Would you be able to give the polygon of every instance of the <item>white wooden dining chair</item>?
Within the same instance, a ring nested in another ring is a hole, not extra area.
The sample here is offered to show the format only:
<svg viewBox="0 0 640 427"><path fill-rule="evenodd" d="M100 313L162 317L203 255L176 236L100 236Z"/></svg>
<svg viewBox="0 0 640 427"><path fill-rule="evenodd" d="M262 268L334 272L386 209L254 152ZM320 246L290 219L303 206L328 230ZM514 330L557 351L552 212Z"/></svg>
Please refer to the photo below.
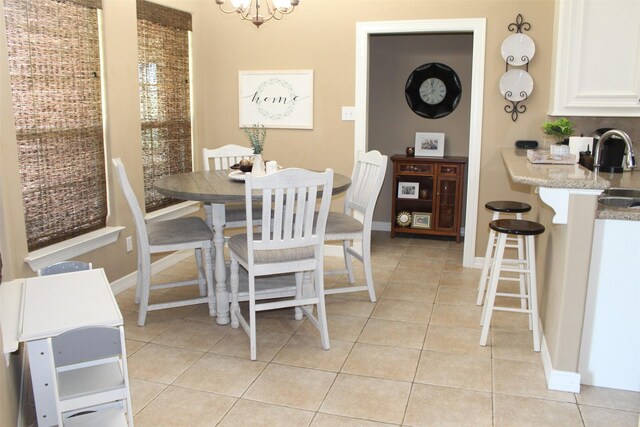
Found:
<svg viewBox="0 0 640 427"><path fill-rule="evenodd" d="M203 171L216 170L229 170L232 165L239 163L243 159L250 160L253 155L253 149L249 147L245 147L233 144L230 144L214 149L203 148L202 152L203 164ZM244 203L227 203L225 206L225 227L244 227L246 223L245 207ZM208 221L212 221L212 208L210 203L204 203L206 217ZM256 217L260 215L261 207L257 205L254 211Z"/></svg>
<svg viewBox="0 0 640 427"><path fill-rule="evenodd" d="M61 261L47 266L37 270L37 276L43 276L66 273L71 272L88 270L92 269L92 263L88 263L79 261Z"/></svg>
<svg viewBox="0 0 640 427"><path fill-rule="evenodd" d="M376 150L365 153L359 151L351 179L352 183L346 195L343 212L330 212L328 217L325 235L325 241L342 241L345 269L328 271L324 274L342 274L347 273L350 285L348 286L325 289L325 294L330 294L368 290L370 301L375 302L376 298L373 280L371 260L371 234L373 213L384 179L386 172L388 157ZM365 285L355 286L352 257L363 263L365 278ZM361 252L353 243L357 241L361 241Z"/></svg>
<svg viewBox="0 0 640 427"><path fill-rule="evenodd" d="M209 227L202 219L195 217L187 217L155 222L146 224L140 207L128 179L121 159L117 158L113 160L118 181L133 215L136 228L138 259L136 302L140 304L139 309L138 326L144 326L147 311L205 303L208 303L210 315L214 316L216 312L216 303L213 287L213 275L211 253L213 233ZM197 279L151 285L151 254L178 251L181 250L195 250L198 274ZM200 297L159 303L149 304L149 298L150 290L186 286L195 284L199 285Z"/></svg>
<svg viewBox="0 0 640 427"><path fill-rule="evenodd" d="M329 169L322 173L308 171L296 168L282 170L266 176L256 177L246 174L245 195L247 221L246 234L231 236L228 243L231 259L230 283L231 287L231 325L235 328L241 325L250 338L250 355L252 360L256 360L256 312L298 306L320 333L323 349L330 349L324 300L323 251L324 233L332 194L333 171ZM294 297L285 297L265 302L256 302L256 277L294 272L296 281L296 293ZM248 272L249 314L248 322L241 314L238 300L239 264ZM260 192L263 209L261 215L262 229L254 233L253 227L252 194L254 190ZM303 273L309 278L310 273L315 295L303 295ZM317 198L322 191L318 214L314 215ZM317 317L312 314L312 305L317 305Z"/></svg>
<svg viewBox="0 0 640 427"><path fill-rule="evenodd" d="M96 425L95 419L107 419L111 423L99 425L125 425L133 426L133 415L128 375L124 330L123 326L116 327L94 326L74 329L47 339L49 350L53 357L54 372L51 378L51 388L56 405L59 426Z"/></svg>

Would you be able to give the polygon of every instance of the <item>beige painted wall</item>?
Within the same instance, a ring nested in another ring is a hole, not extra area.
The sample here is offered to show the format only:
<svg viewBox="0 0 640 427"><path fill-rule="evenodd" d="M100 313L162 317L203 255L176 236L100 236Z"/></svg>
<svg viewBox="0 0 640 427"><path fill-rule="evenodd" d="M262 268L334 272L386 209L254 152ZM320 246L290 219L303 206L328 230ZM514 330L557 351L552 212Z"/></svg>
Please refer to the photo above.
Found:
<svg viewBox="0 0 640 427"><path fill-rule="evenodd" d="M237 72L241 70L280 69L313 69L315 74L314 95L314 130L270 130L265 151L265 157L276 159L283 165L317 168L332 167L339 173L350 174L353 163L353 122L343 122L340 117L341 106L354 105L355 41L355 23L359 21L487 17L487 40L483 131L479 203L490 199L510 197L523 198L528 194L513 194L498 152L500 147L509 146L517 139L541 139L540 125L544 120L548 101L552 40L553 5L552 1L384 1L365 0L346 2L322 0L304 2L294 14L279 22L271 22L258 29L232 15L222 15L211 0L163 0L157 2L193 13L193 92L194 140L197 169L200 164L199 149L205 146L214 147L229 143L246 143L238 125ZM135 14L133 1L104 0L104 26L107 138L107 156L123 158L136 192L141 195L139 128L136 67ZM529 68L535 83L534 91L527 103L527 111L514 123L503 110L504 102L498 90L498 82L505 69L499 46L510 33L506 26L514 20L519 12L533 25L529 33L536 43L536 55ZM2 138L3 154L3 184L6 188L2 201L8 225L6 239L13 249L5 254L5 279L33 274L23 262L26 252L20 191L16 173L15 140L9 125ZM111 177L109 224L128 227L115 244L82 257L105 269L110 280L115 280L135 269L135 252L126 255L123 237L134 234L129 213ZM2 123L13 122L6 96L2 100ZM484 226L479 226L476 253L481 254L486 241ZM482 207L479 212L478 224L488 223L489 216ZM7 73L0 73L0 85L6 89L8 84ZM331 21L331 32L320 23Z"/></svg>
<svg viewBox="0 0 640 427"><path fill-rule="evenodd" d="M512 145L516 139L541 139L540 125L545 118L548 99L552 48L553 0L496 0L492 1L430 0L305 0L295 12L280 22L270 22L258 29L234 16L221 14L212 0L158 0L163 4L193 13L193 94L194 140L197 169L200 164L199 150L203 147L215 147L230 143L246 143L238 126L237 71L244 70L313 69L315 74L314 91L314 130L270 130L264 155L284 165L319 169L330 166L342 174L350 174L353 164L354 122L343 122L340 117L341 107L355 105L355 23L365 21L464 18L487 17L486 60L481 170L479 199L481 206L487 199L512 198L524 200L530 197L528 190L512 188L500 159L499 148ZM137 195L142 195L141 160L137 90L135 4L134 0L103 0L106 98L106 140L108 157L122 157ZM0 25L0 184L0 249L3 255L5 280L34 274L22 261L27 254L10 97L3 21ZM508 34L507 25L514 21L519 12L533 25L529 34L536 41L536 55L529 68L535 84L534 92L527 102L527 111L514 123L503 110L504 102L498 90L498 82L505 69L499 46ZM110 193L109 224L127 226L117 243L81 257L99 267L104 267L110 280L117 279L135 270L136 255L125 251L124 237L134 234L130 214L119 191L114 185L113 177L109 177ZM16 406L0 410L0 425L12 425L17 411L17 391L0 383L1 402L13 402ZM491 217L480 208L476 254L481 255L486 242L486 225ZM10 371L0 368L0 379L13 378L17 364Z"/></svg>
<svg viewBox="0 0 640 427"><path fill-rule="evenodd" d="M570 195L567 224L553 224L552 220L555 214L551 208L539 202L535 205L541 208L533 219L543 224L547 230L536 238L536 249L539 311L545 339L553 368L562 371L577 372L578 368L586 299L593 230L597 204L596 196Z"/></svg>

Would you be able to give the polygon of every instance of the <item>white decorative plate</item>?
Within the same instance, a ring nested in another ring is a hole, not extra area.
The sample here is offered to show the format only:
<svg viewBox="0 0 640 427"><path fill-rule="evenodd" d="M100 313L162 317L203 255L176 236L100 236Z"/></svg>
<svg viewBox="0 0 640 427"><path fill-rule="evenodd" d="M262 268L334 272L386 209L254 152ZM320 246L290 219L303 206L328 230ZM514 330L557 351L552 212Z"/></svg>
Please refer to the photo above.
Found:
<svg viewBox="0 0 640 427"><path fill-rule="evenodd" d="M245 176L244 172L237 170L229 173L228 175L231 180L238 181L245 181Z"/></svg>
<svg viewBox="0 0 640 427"><path fill-rule="evenodd" d="M531 75L524 70L516 69L512 69L503 74L500 80L499 85L500 91L505 98L510 101L521 101L527 98L531 94L533 87L533 81Z"/></svg>
<svg viewBox="0 0 640 427"><path fill-rule="evenodd" d="M501 53L503 58L508 64L516 66L524 65L531 61L535 53L535 43L529 36L521 33L517 33L509 36L503 41L501 48Z"/></svg>

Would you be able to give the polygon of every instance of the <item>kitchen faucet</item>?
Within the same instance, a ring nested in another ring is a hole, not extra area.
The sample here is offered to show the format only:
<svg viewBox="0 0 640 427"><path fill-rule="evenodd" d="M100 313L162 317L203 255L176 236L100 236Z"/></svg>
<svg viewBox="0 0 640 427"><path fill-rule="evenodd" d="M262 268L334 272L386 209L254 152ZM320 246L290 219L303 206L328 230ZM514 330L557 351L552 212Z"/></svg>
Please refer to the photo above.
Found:
<svg viewBox="0 0 640 427"><path fill-rule="evenodd" d="M636 164L633 148L633 144L628 134L623 131L615 129L607 131L603 134L601 136L598 143L594 158L594 169L599 171L600 163L601 152L604 146L605 141L613 136L617 136L621 138L625 143L627 147L627 164L628 168L635 168Z"/></svg>

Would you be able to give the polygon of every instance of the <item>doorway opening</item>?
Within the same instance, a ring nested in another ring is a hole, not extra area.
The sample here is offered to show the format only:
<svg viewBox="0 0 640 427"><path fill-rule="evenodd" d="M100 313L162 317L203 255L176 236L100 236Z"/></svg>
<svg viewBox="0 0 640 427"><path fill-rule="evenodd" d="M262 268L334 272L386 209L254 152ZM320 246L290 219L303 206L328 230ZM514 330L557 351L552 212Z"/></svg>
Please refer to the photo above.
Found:
<svg viewBox="0 0 640 427"><path fill-rule="evenodd" d="M477 222L482 124L482 112L486 26L486 19L455 19L451 20L389 21L356 23L356 54L355 135L354 152L368 150L369 93L370 49L371 37L376 35L429 34L445 34L450 33L471 34L473 40L471 74L471 85L467 92L470 100L469 112L468 157L465 216L465 230L463 267L474 267Z"/></svg>

